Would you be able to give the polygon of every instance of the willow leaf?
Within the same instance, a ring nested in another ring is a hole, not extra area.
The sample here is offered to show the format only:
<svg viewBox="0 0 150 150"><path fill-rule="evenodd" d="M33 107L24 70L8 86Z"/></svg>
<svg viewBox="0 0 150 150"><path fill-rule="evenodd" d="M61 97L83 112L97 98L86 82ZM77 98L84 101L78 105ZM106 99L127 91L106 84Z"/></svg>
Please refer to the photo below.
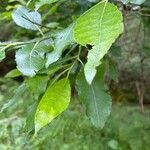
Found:
<svg viewBox="0 0 150 150"><path fill-rule="evenodd" d="M62 79L54 84L54 85L49 87L42 98L37 108L35 116L35 133L36 133L43 127L49 123L56 117L65 110L68 106L70 101L71 93L70 85L68 79L64 78L66 79Z"/></svg>
<svg viewBox="0 0 150 150"><path fill-rule="evenodd" d="M54 42L55 47L54 51L51 51L53 52L47 54L47 58L46 67L47 67L51 64L55 62L60 58L62 53L66 47L74 43L73 35L72 31L73 33L73 30L74 24L71 24L70 26L60 32L59 31L56 35L56 38Z"/></svg>
<svg viewBox="0 0 150 150"><path fill-rule="evenodd" d="M34 30L38 30L38 26L35 24L41 24L42 20L41 19L41 15L36 11L31 12L26 8L22 6L18 7L14 12L13 10L12 17L13 19L17 25L27 29Z"/></svg>
<svg viewBox="0 0 150 150"><path fill-rule="evenodd" d="M111 103L111 98L109 94L110 93L107 93L103 79L99 70L91 85L89 85L86 81L83 73L80 73L77 78L76 85L76 89L77 87L78 94L80 98L86 106L87 114L91 121L93 125L99 128L103 128L108 117L110 115L112 102ZM100 69L102 69L101 67Z"/></svg>
<svg viewBox="0 0 150 150"><path fill-rule="evenodd" d="M93 46L92 50L89 51L86 65L84 70L86 79L89 84L91 84L96 74L96 67L98 67L101 63L100 61L108 51L112 44L119 35L119 34L123 32L122 14L114 4L110 3L106 0L99 3L90 9L81 16L77 20L74 30L74 37L76 42L80 44L86 46L84 45L89 44Z"/></svg>

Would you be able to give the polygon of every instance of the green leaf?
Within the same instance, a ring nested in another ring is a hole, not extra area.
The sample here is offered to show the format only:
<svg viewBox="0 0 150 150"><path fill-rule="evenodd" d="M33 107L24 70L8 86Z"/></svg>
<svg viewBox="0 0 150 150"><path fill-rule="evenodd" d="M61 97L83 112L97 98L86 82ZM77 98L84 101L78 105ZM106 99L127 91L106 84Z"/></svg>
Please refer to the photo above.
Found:
<svg viewBox="0 0 150 150"><path fill-rule="evenodd" d="M32 132L34 129L34 125L35 127L34 123L34 119L36 111L36 109L38 104L36 101L34 104L30 105L28 109L27 108L26 120L25 127L25 131L28 133Z"/></svg>
<svg viewBox="0 0 150 150"><path fill-rule="evenodd" d="M14 69L12 70L5 75L6 78L14 78L20 76L21 76L21 72L17 69Z"/></svg>
<svg viewBox="0 0 150 150"><path fill-rule="evenodd" d="M42 6L47 4L51 4L60 0L38 0L35 5L35 9L37 10L38 9Z"/></svg>
<svg viewBox="0 0 150 150"><path fill-rule="evenodd" d="M30 44L25 46L21 49L16 52L16 61L18 70L24 74L24 75L33 77L34 76L36 75L36 71L37 72L44 67L45 63L45 58L44 60L45 56L44 58L45 53L43 49L42 48L40 52L38 49L38 45L36 45Z"/></svg>
<svg viewBox="0 0 150 150"><path fill-rule="evenodd" d="M119 74L118 70L117 65L112 59L109 59L108 66L109 64L108 69L108 76L113 80L116 82L118 82L118 78Z"/></svg>
<svg viewBox="0 0 150 150"><path fill-rule="evenodd" d="M107 119L110 114L111 110L111 106L112 104L110 95L106 92L106 90L104 82L100 72L98 72L97 75L93 81L91 85L89 85L86 81L83 73L80 73L77 78L76 85L76 86L78 93L79 96L83 102L84 103L85 103L87 110L87 114L89 117L93 125L100 128L103 128L105 123ZM100 68L101 70L101 67Z"/></svg>
<svg viewBox="0 0 150 150"><path fill-rule="evenodd" d="M15 105L18 105L22 102L20 100L23 96L26 91L26 87L24 83L22 84L15 90L15 94L14 95L8 102L3 105L0 111L0 113L1 113L6 110L6 109Z"/></svg>
<svg viewBox="0 0 150 150"><path fill-rule="evenodd" d="M1 48L0 49L0 61L1 61L6 57L5 54L5 49Z"/></svg>
<svg viewBox="0 0 150 150"><path fill-rule="evenodd" d="M121 47L112 46L109 52L110 52L111 55L115 57L121 57L122 50Z"/></svg>
<svg viewBox="0 0 150 150"><path fill-rule="evenodd" d="M71 24L70 26L62 31L57 33L56 38L54 42L55 47L54 51L48 54L47 57L46 67L47 67L51 64L55 62L60 58L63 51L66 47L73 43L74 43L73 34L73 32L74 24Z"/></svg>
<svg viewBox="0 0 150 150"><path fill-rule="evenodd" d="M68 106L70 101L71 95L71 90L69 82L69 80L65 78L66 79L62 79L57 82L52 86L49 87L42 98L37 108L35 116L35 133L36 133L43 127L49 123L56 117L65 110Z"/></svg>
<svg viewBox="0 0 150 150"><path fill-rule="evenodd" d="M43 93L44 93L45 89L46 90L48 79L49 79L48 76L34 76L36 77L26 79L25 82L26 85L30 92L36 100L37 99L38 99L39 96Z"/></svg>
<svg viewBox="0 0 150 150"><path fill-rule="evenodd" d="M106 2L108 0L101 2L96 5L83 14L77 21L74 30L74 37L76 42L80 44L86 46L84 45L89 44L93 46L92 50L89 51L88 55L88 59L84 70L86 79L89 84L91 84L94 77L95 77L96 73L96 67L98 67L101 63L100 61L108 51L112 44L119 35L119 34L123 32L123 25L122 20L123 20L121 12L118 9L114 4Z"/></svg>
<svg viewBox="0 0 150 150"><path fill-rule="evenodd" d="M54 50L54 42L50 37L49 39L43 40L39 43L38 44L36 47L37 52L38 51L42 51L46 53L46 52L50 52Z"/></svg>
<svg viewBox="0 0 150 150"><path fill-rule="evenodd" d="M14 11L13 10L12 17L13 19L17 25L27 29L34 30L38 30L38 26L35 24L41 24L41 15L36 11L32 11L32 12L25 8L26 7L21 6L19 7Z"/></svg>

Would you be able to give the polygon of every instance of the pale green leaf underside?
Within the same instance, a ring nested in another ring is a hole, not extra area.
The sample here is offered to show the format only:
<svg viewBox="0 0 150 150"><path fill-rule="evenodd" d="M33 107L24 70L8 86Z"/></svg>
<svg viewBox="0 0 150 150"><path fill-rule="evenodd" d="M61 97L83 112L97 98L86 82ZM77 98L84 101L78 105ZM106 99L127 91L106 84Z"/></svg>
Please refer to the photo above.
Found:
<svg viewBox="0 0 150 150"><path fill-rule="evenodd" d="M37 51L39 50L35 49L39 47L34 47L34 45L32 44L28 45L27 45L23 47L19 50L16 53L15 57L17 65L17 69L25 75L28 76L32 77L36 75L36 71L37 72L43 67L45 63L44 56L45 53L41 51Z"/></svg>
<svg viewBox="0 0 150 150"><path fill-rule="evenodd" d="M47 67L51 64L55 62L60 58L63 51L67 46L73 43L74 43L73 35L72 31L73 31L74 24L71 24L70 26L58 33L57 32L56 38L54 42L55 46L55 48L53 52L47 54L47 58L46 67Z"/></svg>
<svg viewBox="0 0 150 150"><path fill-rule="evenodd" d="M26 8L22 6L18 7L14 12L13 10L12 17L13 19L17 25L27 29L34 30L38 30L38 26L36 24L40 24L41 24L42 20L41 21L41 16L37 11L33 11L31 12ZM35 24L33 23L37 23Z"/></svg>
<svg viewBox="0 0 150 150"><path fill-rule="evenodd" d="M70 87L69 80L65 78L66 79L62 79L57 82L52 86L48 88L41 100L37 108L35 116L35 133L36 133L43 127L49 123L56 117L61 113L68 107L70 100L71 95L71 91Z"/></svg>
<svg viewBox="0 0 150 150"><path fill-rule="evenodd" d="M91 84L94 77L95 77L96 73L96 67L100 65L100 61L108 51L112 44L119 35L119 34L123 32L123 25L122 20L123 20L121 12L118 9L115 5L107 2L108 1L104 1L99 3L90 9L86 12L77 20L74 31L74 37L76 42L82 45L84 45L89 44L93 46L92 50L89 51L88 55L88 59L84 70L86 79L89 84Z"/></svg>

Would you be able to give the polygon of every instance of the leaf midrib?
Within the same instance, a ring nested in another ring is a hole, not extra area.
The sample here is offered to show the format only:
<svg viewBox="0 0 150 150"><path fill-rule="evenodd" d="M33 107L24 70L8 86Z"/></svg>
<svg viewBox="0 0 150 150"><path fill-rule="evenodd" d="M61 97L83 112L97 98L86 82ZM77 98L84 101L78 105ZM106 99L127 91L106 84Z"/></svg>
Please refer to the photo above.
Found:
<svg viewBox="0 0 150 150"><path fill-rule="evenodd" d="M100 121L99 118L100 114L99 113L97 105L98 106L97 104L96 97L94 90L93 85L91 85L91 89L93 94L93 98L94 102L95 110L97 118L97 125Z"/></svg>
<svg viewBox="0 0 150 150"><path fill-rule="evenodd" d="M106 0L103 8L102 14L101 14L99 19L100 21L99 28L100 30L98 38L98 46L100 50L100 45L102 38L102 34L101 36L102 30L102 22L104 15L104 14L108 0Z"/></svg>

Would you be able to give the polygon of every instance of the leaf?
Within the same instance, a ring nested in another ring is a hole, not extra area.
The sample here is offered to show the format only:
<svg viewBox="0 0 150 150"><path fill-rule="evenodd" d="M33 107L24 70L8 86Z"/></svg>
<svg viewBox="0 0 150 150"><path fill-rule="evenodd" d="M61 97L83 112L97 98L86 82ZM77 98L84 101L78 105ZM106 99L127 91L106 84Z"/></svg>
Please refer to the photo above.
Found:
<svg viewBox="0 0 150 150"><path fill-rule="evenodd" d="M111 106L112 104L110 95L106 92L106 90L104 82L100 72L98 72L96 78L95 77L91 85L89 85L86 81L83 73L80 73L77 78L76 84L76 88L78 92L78 94L81 99L86 106L87 110L87 114L89 117L93 125L100 128L103 128L105 123L107 119L110 114L111 110ZM100 68L101 70L101 67Z"/></svg>
<svg viewBox="0 0 150 150"><path fill-rule="evenodd" d="M34 123L34 119L36 111L36 109L38 104L36 101L34 104L30 105L28 109L27 110L26 120L25 127L25 131L28 133L32 132L34 129L34 125L35 127Z"/></svg>
<svg viewBox="0 0 150 150"><path fill-rule="evenodd" d="M35 5L35 9L37 10L42 6L47 4L51 4L60 0L38 0Z"/></svg>
<svg viewBox="0 0 150 150"><path fill-rule="evenodd" d="M108 51L112 44L119 35L119 34L123 32L123 25L122 20L123 20L121 12L118 9L115 5L107 2L107 0L99 3L90 9L78 18L74 29L74 37L76 42L80 44L86 46L84 45L89 44L93 46L92 50L89 51L88 55L88 59L84 70L86 79L89 84L91 84L94 77L95 77L96 73L96 67L98 67L101 63L100 61Z"/></svg>
<svg viewBox="0 0 150 150"><path fill-rule="evenodd" d="M49 52L54 50L54 42L50 37L49 39L43 40L36 46L36 50L38 51Z"/></svg>
<svg viewBox="0 0 150 150"><path fill-rule="evenodd" d="M24 83L22 84L15 90L15 94L14 95L8 102L3 105L0 111L0 113L1 113L6 110L6 109L15 105L17 105L21 103L20 98L22 98L22 97L26 91L26 87Z"/></svg>
<svg viewBox="0 0 150 150"><path fill-rule="evenodd" d="M35 99L39 99L37 98L42 94L43 94L46 89L48 80L49 79L48 76L39 76L39 75L32 78L29 78L25 80L25 83L30 92Z"/></svg>
<svg viewBox="0 0 150 150"><path fill-rule="evenodd" d="M0 49L0 61L1 61L6 57L5 54L5 49L1 48Z"/></svg>
<svg viewBox="0 0 150 150"><path fill-rule="evenodd" d="M121 57L122 50L121 47L112 46L109 52L110 52L111 55L115 57Z"/></svg>
<svg viewBox="0 0 150 150"><path fill-rule="evenodd" d="M73 30L74 24L71 24L70 26L62 31L57 33L56 38L54 42L55 43L55 47L54 51L48 54L47 57L46 67L47 67L51 64L55 62L60 58L63 51L67 46L73 43L74 43L73 34Z"/></svg>
<svg viewBox="0 0 150 150"><path fill-rule="evenodd" d="M108 66L109 64L108 69L108 76L113 80L116 82L118 82L118 78L119 74L118 70L117 65L114 61L113 59L109 59Z"/></svg>
<svg viewBox="0 0 150 150"><path fill-rule="evenodd" d="M45 63L45 58L44 60L45 56L44 58L45 53L43 49L42 48L40 52L38 49L38 45L36 46L32 44L24 46L22 49L21 49L16 52L16 57L15 55L18 70L24 74L24 75L32 77L36 75L36 71L37 72L44 67Z"/></svg>
<svg viewBox="0 0 150 150"><path fill-rule="evenodd" d="M70 101L71 95L71 90L69 82L69 80L65 78L66 79L62 79L57 82L52 86L49 87L42 98L37 108L35 116L35 133L36 133L43 127L49 123L56 117L65 110L68 106Z"/></svg>
<svg viewBox="0 0 150 150"><path fill-rule="evenodd" d="M17 69L14 69L12 70L5 75L6 78L14 78L20 76L21 76L21 72Z"/></svg>
<svg viewBox="0 0 150 150"><path fill-rule="evenodd" d="M13 10L12 17L13 19L17 25L27 29L34 30L38 30L38 26L35 24L41 24L42 20L41 22L41 15L36 11L32 11L32 12L25 8L26 7L21 6L19 7L14 11Z"/></svg>

